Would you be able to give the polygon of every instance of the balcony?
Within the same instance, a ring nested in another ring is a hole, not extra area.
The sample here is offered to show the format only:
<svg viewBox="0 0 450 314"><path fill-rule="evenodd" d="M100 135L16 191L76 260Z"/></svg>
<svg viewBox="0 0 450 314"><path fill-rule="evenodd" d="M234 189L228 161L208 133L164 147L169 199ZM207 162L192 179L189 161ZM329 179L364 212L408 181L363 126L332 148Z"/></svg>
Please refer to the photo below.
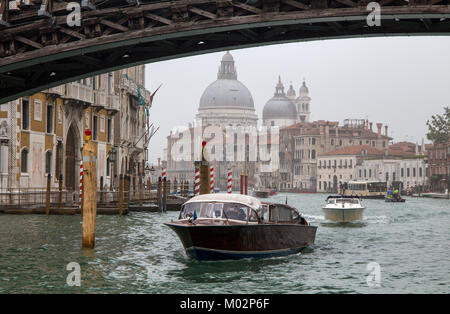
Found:
<svg viewBox="0 0 450 314"><path fill-rule="evenodd" d="M93 93L93 105L94 110L98 112L100 110L106 107L107 105L106 96L106 92L98 90L94 90Z"/></svg>
<svg viewBox="0 0 450 314"><path fill-rule="evenodd" d="M117 113L120 109L120 97L117 95L109 95L108 98L106 110L108 111L108 114L113 114Z"/></svg>
<svg viewBox="0 0 450 314"><path fill-rule="evenodd" d="M74 82L66 84L65 98L86 103L92 104L93 102L93 97L92 88L89 86L81 84L76 82Z"/></svg>
<svg viewBox="0 0 450 314"><path fill-rule="evenodd" d="M56 97L60 97L65 95L65 85L62 85L54 87L44 90L44 93L50 94L56 96Z"/></svg>

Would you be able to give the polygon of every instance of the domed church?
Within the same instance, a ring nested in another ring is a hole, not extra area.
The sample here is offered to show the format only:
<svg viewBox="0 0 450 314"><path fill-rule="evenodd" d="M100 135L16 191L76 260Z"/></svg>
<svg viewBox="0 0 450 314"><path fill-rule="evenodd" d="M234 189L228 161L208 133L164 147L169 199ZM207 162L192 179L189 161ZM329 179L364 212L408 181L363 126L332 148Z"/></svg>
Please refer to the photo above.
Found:
<svg viewBox="0 0 450 314"><path fill-rule="evenodd" d="M292 84L290 86L286 94L284 91L284 86L281 81L281 77L279 77L275 90L274 96L269 100L268 100L263 109L263 117L262 115L263 125L283 127L291 125L300 122L309 122L310 116L310 103L311 99L308 95L309 91L304 80L303 83L299 90L299 97L296 98L296 94Z"/></svg>
<svg viewBox="0 0 450 314"><path fill-rule="evenodd" d="M234 60L231 54L228 51L223 57L220 64L217 76L217 80L210 84L203 93L200 99L199 110L196 118L197 122L201 122L205 126L210 125L223 127L228 126L256 126L258 121L258 117L255 111L253 98L249 90L244 84L237 80L237 73Z"/></svg>

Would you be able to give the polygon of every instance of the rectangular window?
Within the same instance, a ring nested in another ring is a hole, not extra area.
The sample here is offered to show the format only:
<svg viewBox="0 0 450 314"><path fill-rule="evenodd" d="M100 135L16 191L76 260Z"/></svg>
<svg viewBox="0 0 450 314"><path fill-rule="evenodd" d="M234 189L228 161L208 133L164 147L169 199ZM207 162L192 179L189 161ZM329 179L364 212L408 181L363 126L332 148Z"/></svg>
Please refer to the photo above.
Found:
<svg viewBox="0 0 450 314"><path fill-rule="evenodd" d="M22 99L22 129L24 130L28 130L29 128L29 100L27 99Z"/></svg>
<svg viewBox="0 0 450 314"><path fill-rule="evenodd" d="M85 129L89 129L90 128L90 124L89 113L87 110L85 113Z"/></svg>
<svg viewBox="0 0 450 314"><path fill-rule="evenodd" d="M62 108L60 104L58 107L58 109L57 120L58 124L62 124Z"/></svg>
<svg viewBox="0 0 450 314"><path fill-rule="evenodd" d="M112 125L112 121L113 120L109 119L107 121L107 142L111 142L111 135Z"/></svg>
<svg viewBox="0 0 450 314"><path fill-rule="evenodd" d="M101 115L100 118L100 132L103 133L105 132L105 119L103 115Z"/></svg>
<svg viewBox="0 0 450 314"><path fill-rule="evenodd" d="M47 151L46 154L45 164L46 174L50 174L51 172L52 153L51 151Z"/></svg>
<svg viewBox="0 0 450 314"><path fill-rule="evenodd" d="M38 121L42 121L42 102L40 100L36 99L34 101L34 120Z"/></svg>
<svg viewBox="0 0 450 314"><path fill-rule="evenodd" d="M46 120L47 118L46 131L48 133L52 133L53 131L53 106L51 105L47 105L47 113Z"/></svg>
<svg viewBox="0 0 450 314"><path fill-rule="evenodd" d="M26 148L22 150L21 155L21 171L22 173L26 173L28 172L27 168L28 162L28 151Z"/></svg>
<svg viewBox="0 0 450 314"><path fill-rule="evenodd" d="M98 136L98 118L95 114L93 117L93 127L92 134L93 140L97 140Z"/></svg>

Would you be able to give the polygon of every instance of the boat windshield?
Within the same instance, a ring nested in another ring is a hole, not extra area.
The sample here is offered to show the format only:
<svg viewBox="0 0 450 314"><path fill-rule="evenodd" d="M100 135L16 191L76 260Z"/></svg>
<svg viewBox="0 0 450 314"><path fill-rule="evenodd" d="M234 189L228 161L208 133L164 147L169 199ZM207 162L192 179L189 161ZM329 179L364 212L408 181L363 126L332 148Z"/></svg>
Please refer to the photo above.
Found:
<svg viewBox="0 0 450 314"><path fill-rule="evenodd" d="M356 199L337 199L336 202L340 204L344 203L357 204L360 202Z"/></svg>
<svg viewBox="0 0 450 314"><path fill-rule="evenodd" d="M180 214L180 219L184 219L191 215L200 218L223 218L246 221L249 209L246 205L235 203L219 203L197 202L193 202L185 204Z"/></svg>

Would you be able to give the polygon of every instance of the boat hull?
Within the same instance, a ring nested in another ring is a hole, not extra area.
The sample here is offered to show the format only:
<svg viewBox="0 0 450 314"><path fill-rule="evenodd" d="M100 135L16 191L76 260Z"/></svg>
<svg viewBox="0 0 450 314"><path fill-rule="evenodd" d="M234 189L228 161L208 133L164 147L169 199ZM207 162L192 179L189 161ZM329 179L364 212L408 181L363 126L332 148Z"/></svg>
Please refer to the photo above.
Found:
<svg viewBox="0 0 450 314"><path fill-rule="evenodd" d="M198 260L219 260L228 259L259 258L288 255L300 252L304 248L308 247L314 244L317 227L294 224L273 224L241 225L192 225L176 223L167 223L167 225L175 231L180 239L188 256Z"/></svg>
<svg viewBox="0 0 450 314"><path fill-rule="evenodd" d="M325 219L330 221L337 222L348 222L359 221L363 220L363 214L364 208L351 209L345 208L325 208L324 206L323 210L325 215Z"/></svg>
<svg viewBox="0 0 450 314"><path fill-rule="evenodd" d="M393 198L390 198L386 197L385 200L385 202L401 202L401 203L405 202L405 199L402 198L402 199L397 200Z"/></svg>
<svg viewBox="0 0 450 314"><path fill-rule="evenodd" d="M255 197L262 198L268 198L269 196L269 192L267 191L254 191L254 193L253 193Z"/></svg>

